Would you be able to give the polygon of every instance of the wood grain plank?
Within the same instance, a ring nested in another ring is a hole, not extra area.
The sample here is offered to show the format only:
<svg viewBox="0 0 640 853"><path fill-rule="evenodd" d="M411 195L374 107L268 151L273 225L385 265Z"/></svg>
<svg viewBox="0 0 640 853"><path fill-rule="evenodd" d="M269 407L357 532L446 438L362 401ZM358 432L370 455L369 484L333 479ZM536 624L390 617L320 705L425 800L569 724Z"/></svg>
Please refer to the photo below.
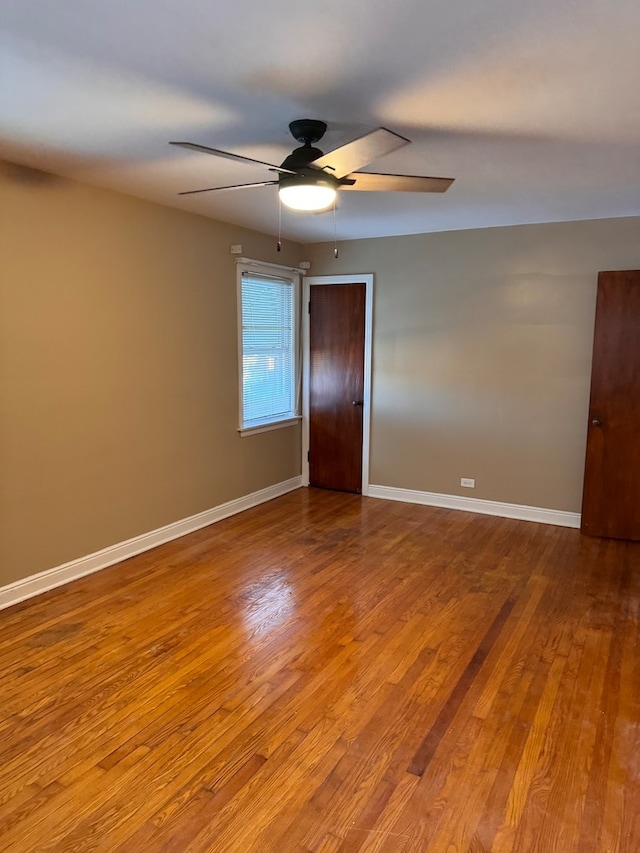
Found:
<svg viewBox="0 0 640 853"><path fill-rule="evenodd" d="M504 603L495 617L451 693L447 698L439 715L417 751L413 757L407 771L421 777L429 765L437 748L449 727L470 687L497 639L512 611L516 602L516 598L508 598Z"/></svg>

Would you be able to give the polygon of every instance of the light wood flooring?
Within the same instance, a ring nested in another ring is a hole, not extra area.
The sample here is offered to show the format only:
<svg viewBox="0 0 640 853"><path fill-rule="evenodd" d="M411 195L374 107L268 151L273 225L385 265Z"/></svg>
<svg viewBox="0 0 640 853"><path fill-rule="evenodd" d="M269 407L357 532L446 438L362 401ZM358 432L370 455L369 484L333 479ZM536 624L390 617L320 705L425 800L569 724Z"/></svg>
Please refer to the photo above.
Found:
<svg viewBox="0 0 640 853"><path fill-rule="evenodd" d="M0 850L9 853L104 851L123 853L335 853L479 853L483 852L636 853L640 850L640 544L584 538L574 530L307 489L300 490L0 613Z"/></svg>

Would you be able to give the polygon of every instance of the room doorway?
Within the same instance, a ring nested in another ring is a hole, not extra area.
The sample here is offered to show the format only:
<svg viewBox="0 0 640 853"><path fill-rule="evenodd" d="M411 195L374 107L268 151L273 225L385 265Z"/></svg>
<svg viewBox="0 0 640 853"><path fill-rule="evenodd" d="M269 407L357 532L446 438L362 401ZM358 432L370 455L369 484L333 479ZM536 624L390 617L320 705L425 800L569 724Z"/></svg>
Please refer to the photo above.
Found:
<svg viewBox="0 0 640 853"><path fill-rule="evenodd" d="M367 495L369 486L369 453L373 274L362 275L309 277L304 283L303 316L303 452L302 467L304 484Z"/></svg>
<svg viewBox="0 0 640 853"><path fill-rule="evenodd" d="M581 528L585 534L619 539L640 540L640 271L599 272L594 340Z"/></svg>

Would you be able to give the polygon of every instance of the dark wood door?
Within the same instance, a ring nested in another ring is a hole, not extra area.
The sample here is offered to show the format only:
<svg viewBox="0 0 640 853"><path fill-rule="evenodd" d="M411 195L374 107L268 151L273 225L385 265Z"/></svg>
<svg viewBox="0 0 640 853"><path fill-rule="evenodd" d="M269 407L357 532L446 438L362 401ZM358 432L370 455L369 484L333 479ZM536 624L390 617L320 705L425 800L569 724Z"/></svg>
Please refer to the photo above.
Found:
<svg viewBox="0 0 640 853"><path fill-rule="evenodd" d="M600 272L598 283L591 389L581 530L589 535L634 540L640 539L640 271Z"/></svg>
<svg viewBox="0 0 640 853"><path fill-rule="evenodd" d="M338 490L361 493L362 485L365 307L365 284L313 285L310 289L310 357L309 380L309 485Z"/></svg>

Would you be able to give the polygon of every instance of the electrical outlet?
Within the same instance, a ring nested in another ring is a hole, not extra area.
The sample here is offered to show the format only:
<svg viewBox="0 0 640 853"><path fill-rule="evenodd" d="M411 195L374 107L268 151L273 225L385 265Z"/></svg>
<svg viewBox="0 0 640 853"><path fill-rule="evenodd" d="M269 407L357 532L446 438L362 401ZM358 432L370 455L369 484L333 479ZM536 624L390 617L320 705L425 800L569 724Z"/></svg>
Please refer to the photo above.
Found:
<svg viewBox="0 0 640 853"><path fill-rule="evenodd" d="M470 488L475 488L475 479L473 478L461 478L460 482L460 486Z"/></svg>
<svg viewBox="0 0 640 853"><path fill-rule="evenodd" d="M230 250L231 254L235 254L239 255L242 254L242 245L240 244L233 244L235 245L231 245Z"/></svg>

